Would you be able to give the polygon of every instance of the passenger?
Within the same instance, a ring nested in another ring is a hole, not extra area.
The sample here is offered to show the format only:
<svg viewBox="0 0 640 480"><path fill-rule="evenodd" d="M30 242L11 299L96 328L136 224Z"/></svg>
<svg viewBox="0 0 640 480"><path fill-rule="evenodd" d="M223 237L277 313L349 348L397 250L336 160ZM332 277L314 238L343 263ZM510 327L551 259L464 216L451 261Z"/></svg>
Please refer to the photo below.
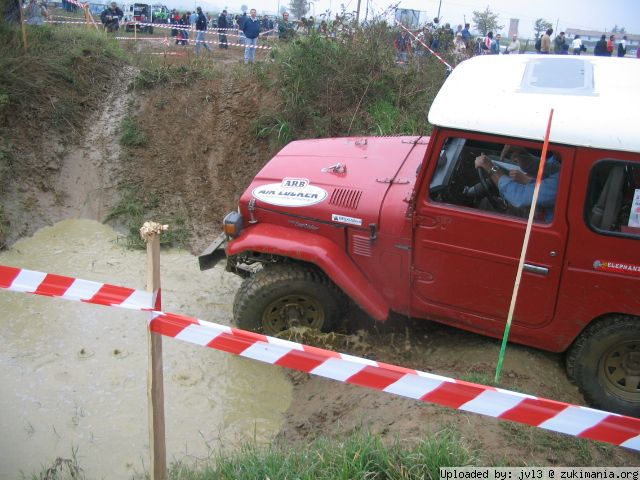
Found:
<svg viewBox="0 0 640 480"><path fill-rule="evenodd" d="M510 204L508 205L521 212L524 210L528 211L531 206L535 184L534 180L537 174L539 158L532 155L524 148L505 145L500 158L504 159L508 156L521 168L511 170L507 174L501 167L494 165L487 155L482 154L475 159L475 167L484 169L498 189L500 196ZM537 204L541 208L546 222L551 222L558 188L560 165L557 159L552 155L547 158L539 193Z"/></svg>

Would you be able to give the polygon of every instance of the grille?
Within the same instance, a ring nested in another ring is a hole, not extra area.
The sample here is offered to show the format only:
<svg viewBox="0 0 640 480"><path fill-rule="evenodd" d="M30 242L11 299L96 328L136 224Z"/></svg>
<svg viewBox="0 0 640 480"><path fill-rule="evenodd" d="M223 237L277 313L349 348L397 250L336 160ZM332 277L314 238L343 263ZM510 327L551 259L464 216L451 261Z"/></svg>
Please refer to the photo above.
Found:
<svg viewBox="0 0 640 480"><path fill-rule="evenodd" d="M371 242L369 236L352 235L352 249L353 253L359 255L369 257L372 255L371 248Z"/></svg>
<svg viewBox="0 0 640 480"><path fill-rule="evenodd" d="M361 190L338 188L333 191L333 192L329 201L331 205L339 206L344 208L356 210L358 207L359 202L362 194Z"/></svg>

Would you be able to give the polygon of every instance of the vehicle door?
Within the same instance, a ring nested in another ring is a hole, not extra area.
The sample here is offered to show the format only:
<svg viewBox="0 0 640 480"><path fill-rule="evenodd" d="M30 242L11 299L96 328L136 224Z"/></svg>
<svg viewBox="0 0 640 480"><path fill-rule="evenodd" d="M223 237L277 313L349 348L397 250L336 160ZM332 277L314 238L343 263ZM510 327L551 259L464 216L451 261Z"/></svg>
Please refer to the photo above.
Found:
<svg viewBox="0 0 640 480"><path fill-rule="evenodd" d="M439 159L427 165L417 197L414 227L412 289L412 311L415 316L428 317L484 334L501 335L508 312L525 232L529 207L517 207L504 202L502 196L493 198L484 191L474 162L477 157L485 153L494 165L498 165L505 182L515 186L509 174L520 168L507 157L500 160L504 145L521 148L539 159L543 143L518 140L510 138L441 130L430 154ZM525 262L514 319L514 327L539 328L553 320L568 229L565 213L570 174L574 153L572 148L551 144L549 150L554 157L547 156L547 165L555 162L558 166L554 174L557 190L552 205L537 209ZM546 171L542 189L548 191L553 179ZM496 181L487 177L486 185L492 188ZM532 191L534 183L525 186Z"/></svg>

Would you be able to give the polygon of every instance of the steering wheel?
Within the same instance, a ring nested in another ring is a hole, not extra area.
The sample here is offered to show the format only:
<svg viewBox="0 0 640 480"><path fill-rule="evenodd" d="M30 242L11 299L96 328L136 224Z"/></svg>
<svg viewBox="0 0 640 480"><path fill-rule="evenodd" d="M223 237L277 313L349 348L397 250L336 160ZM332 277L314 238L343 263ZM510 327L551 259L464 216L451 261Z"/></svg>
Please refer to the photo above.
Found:
<svg viewBox="0 0 640 480"><path fill-rule="evenodd" d="M498 211L504 211L506 207L504 200L500 197L499 192L497 188L491 181L489 176L483 168L479 167L478 166L477 171L478 177L484 191L487 199L492 207Z"/></svg>

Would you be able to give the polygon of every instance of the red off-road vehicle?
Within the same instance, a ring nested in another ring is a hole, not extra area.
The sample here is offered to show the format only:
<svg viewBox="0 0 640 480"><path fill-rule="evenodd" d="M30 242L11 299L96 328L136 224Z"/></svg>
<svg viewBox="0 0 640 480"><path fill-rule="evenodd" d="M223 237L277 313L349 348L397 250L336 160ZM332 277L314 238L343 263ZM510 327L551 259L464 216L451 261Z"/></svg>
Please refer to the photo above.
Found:
<svg viewBox="0 0 640 480"><path fill-rule="evenodd" d="M640 61L610 58L512 55L475 58L461 63L448 78L428 112L433 128L431 137L374 137L297 141L286 146L258 174L240 199L239 209L224 218L224 233L200 258L202 269L212 264L225 247L228 269L246 277L234 301L234 321L241 327L272 334L297 324L326 330L335 325L348 297L374 318L384 322L390 311L444 323L492 337L502 337L520 256L534 184L550 109L555 109L544 175L509 340L554 352L566 351L567 369L591 405L637 417L640 413L640 140Z"/></svg>

